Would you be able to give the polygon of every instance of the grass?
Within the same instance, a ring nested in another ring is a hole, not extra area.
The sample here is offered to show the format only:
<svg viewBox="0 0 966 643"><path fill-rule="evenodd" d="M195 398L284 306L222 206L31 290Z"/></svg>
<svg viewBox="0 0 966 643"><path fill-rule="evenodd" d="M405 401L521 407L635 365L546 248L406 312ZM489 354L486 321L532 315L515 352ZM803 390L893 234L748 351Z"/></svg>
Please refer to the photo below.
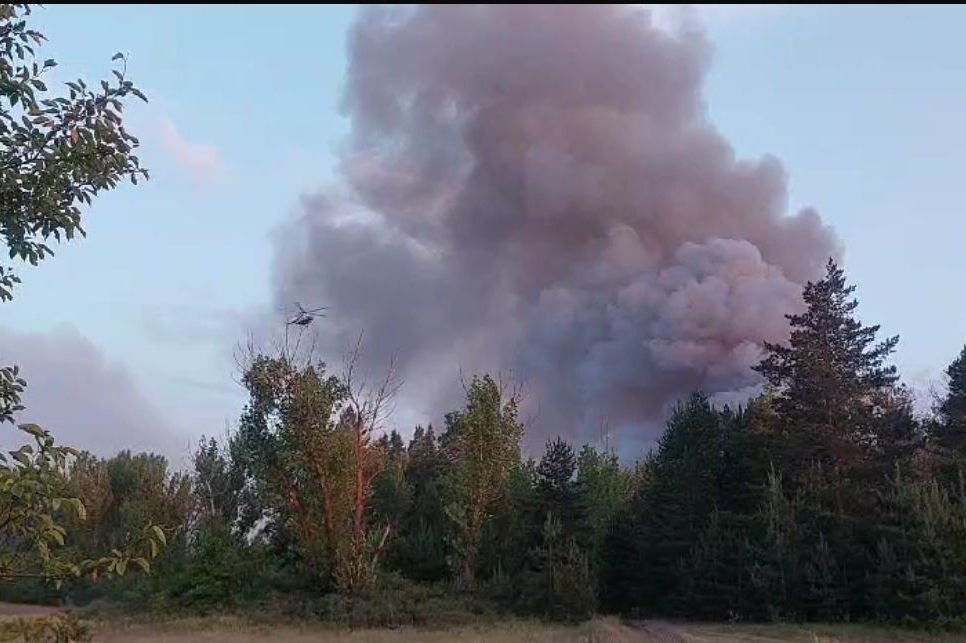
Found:
<svg viewBox="0 0 966 643"><path fill-rule="evenodd" d="M428 627L369 628L363 627L351 629L322 619L283 615L267 606L261 609L254 606L240 613L189 617L165 616L153 611L130 612L123 609L105 609L92 607L75 613L97 633L94 640L109 643L203 643L443 643L451 640L459 643L482 642L507 643L519 641L537 643L722 643L730 641L756 643L818 643L903 642L926 641L949 643L966 640L966 634L943 633L867 624L713 624L654 621L623 622L613 617L603 617L578 625L555 624L520 618L494 618L492 614L478 614L476 620L455 622L443 619ZM24 606L8 606L12 614L20 612Z"/></svg>
<svg viewBox="0 0 966 643"><path fill-rule="evenodd" d="M507 643L521 641L536 643L598 643L625 639L611 637L610 633L623 628L619 623L606 619L575 626L545 624L532 620L509 619L501 623L440 629L430 628L370 629L351 630L336 628L317 622L282 625L253 624L250 620L234 617L182 619L161 623L139 623L134 620L123 622L102 622L96 624L97 640L112 643L146 643L150 641L181 643L200 641L215 643L361 643L444 643L450 641L469 643L480 642Z"/></svg>
<svg viewBox="0 0 966 643"><path fill-rule="evenodd" d="M558 625L523 619L509 619L496 623L439 628L361 629L351 630L311 621L273 625L238 617L209 617L149 623L135 620L103 622L96 628L100 633L97 640L113 643L146 643L150 641L173 643L202 642L217 643L442 643L453 641L464 643L479 642L507 643L514 642L549 643L722 643L726 642L773 643L785 642L810 643L908 642L919 641L949 642L966 641L965 635L944 634L859 624L749 625L653 623L627 624L613 618L601 618L576 626Z"/></svg>

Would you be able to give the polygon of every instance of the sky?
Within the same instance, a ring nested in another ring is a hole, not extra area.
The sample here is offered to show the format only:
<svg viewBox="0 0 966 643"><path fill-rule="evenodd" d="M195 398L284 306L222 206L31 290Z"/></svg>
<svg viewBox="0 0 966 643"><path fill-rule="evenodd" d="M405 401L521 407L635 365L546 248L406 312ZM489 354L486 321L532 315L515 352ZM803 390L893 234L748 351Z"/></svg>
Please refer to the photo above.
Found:
<svg viewBox="0 0 966 643"><path fill-rule="evenodd" d="M252 319L272 304L272 233L297 210L300 196L331 183L340 142L349 124L339 110L346 63L346 34L358 10L351 6L59 6L37 9L35 23L50 38L42 56L58 59L55 80L106 77L116 50L128 55L128 73L151 100L128 111L132 129L142 140L141 159L153 174L148 183L100 196L85 221L88 237L56 249L56 257L27 270L13 302L0 306L0 360L21 362L30 383L26 419L43 423L65 442L106 454L122 448L157 450L178 460L202 434L221 435L235 422L245 401L233 355ZM655 10L663 23L696 19L705 29L715 49L704 92L709 117L742 157L777 156L788 174L790 211L814 206L844 242L846 274L858 285L861 318L901 337L896 361L907 383L925 391L966 341L966 298L955 296L966 267L960 174L966 162L966 42L960 37L966 14L964 7L696 7L689 16L665 7Z"/></svg>

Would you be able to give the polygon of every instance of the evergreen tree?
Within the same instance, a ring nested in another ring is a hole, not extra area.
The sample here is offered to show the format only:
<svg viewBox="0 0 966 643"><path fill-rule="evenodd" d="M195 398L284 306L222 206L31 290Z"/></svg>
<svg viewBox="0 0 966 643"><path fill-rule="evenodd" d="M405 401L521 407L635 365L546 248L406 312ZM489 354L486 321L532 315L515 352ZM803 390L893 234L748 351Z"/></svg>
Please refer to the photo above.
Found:
<svg viewBox="0 0 966 643"><path fill-rule="evenodd" d="M588 554L594 567L599 569L606 534L617 514L630 501L633 490L633 479L631 473L622 469L615 453L598 451L590 445L586 445L581 449L577 464L577 484L578 502L586 522Z"/></svg>
<svg viewBox="0 0 966 643"><path fill-rule="evenodd" d="M903 471L911 473L917 468L917 457L921 454L925 439L926 429L915 416L912 395L904 385L899 385L883 394L880 401L876 421L876 436L873 465L869 470L872 477L867 484L876 485L892 476L897 466Z"/></svg>
<svg viewBox="0 0 966 643"><path fill-rule="evenodd" d="M407 449L405 477L410 502L401 522L396 544L396 559L403 574L415 580L442 580L447 574L445 535L446 531L442 497L442 486L446 463L438 446L434 429L431 425L424 429L421 425L416 427Z"/></svg>
<svg viewBox="0 0 966 643"><path fill-rule="evenodd" d="M757 534L758 523L753 515L727 513L713 511L707 526L681 568L680 596L677 603L688 606L687 616L716 620L755 620L767 616L766 606L771 598L763 596L753 582L751 572L757 561L754 556L755 551L750 542Z"/></svg>
<svg viewBox="0 0 966 643"><path fill-rule="evenodd" d="M946 369L947 383L947 394L941 399L936 409L936 425L933 432L934 443L939 447L942 460L947 474L952 474L955 478L955 470L961 468L966 459L966 347L964 347L958 356Z"/></svg>
<svg viewBox="0 0 966 643"><path fill-rule="evenodd" d="M747 409L732 410L727 406L719 412L721 432L721 456L718 477L716 507L719 511L746 514L754 513L761 504L763 488L771 465L773 441L768 433L769 429L760 423L768 401L760 397L750 401Z"/></svg>
<svg viewBox="0 0 966 643"><path fill-rule="evenodd" d="M959 488L958 493L934 481L919 481L907 479L898 470L889 482L877 525L875 564L871 577L872 608L867 616L887 621L911 623L954 622L966 611L966 497Z"/></svg>
<svg viewBox="0 0 966 643"><path fill-rule="evenodd" d="M966 433L966 345L957 357L947 368L946 373L948 380L948 391L938 410L940 419L945 426L953 427L962 433Z"/></svg>
<svg viewBox="0 0 966 643"><path fill-rule="evenodd" d="M573 539L568 539L558 518L552 513L547 513L542 526L540 543L530 554L532 565L521 581L522 591L518 602L527 612L540 614L546 618L565 620L583 620L592 616L596 607L595 584L587 557Z"/></svg>
<svg viewBox="0 0 966 643"><path fill-rule="evenodd" d="M493 516L485 526L481 544L480 560L485 562L482 570L488 573L493 596L512 606L520 599L520 584L522 576L532 564L532 551L541 544L541 529L547 514L537 488L538 482L537 464L532 458L515 467L510 474L505 486L505 493L494 506Z"/></svg>
<svg viewBox="0 0 966 643"><path fill-rule="evenodd" d="M539 497L539 515L553 514L559 522L566 538L578 537L578 531L584 532L583 515L579 502L577 485L575 477L577 466L577 459L572 447L559 437L547 443L545 453L536 469L536 490Z"/></svg>
<svg viewBox="0 0 966 643"><path fill-rule="evenodd" d="M813 460L834 468L847 467L858 462L875 443L879 404L897 382L896 368L885 363L898 341L898 335L876 343L879 326L864 326L853 316L858 302L852 298L855 286L847 285L843 270L830 259L824 279L806 284L802 297L807 307L804 313L787 316L792 330L788 346L765 343L769 355L755 368L778 390L776 405L789 441L786 467L807 465Z"/></svg>
<svg viewBox="0 0 966 643"><path fill-rule="evenodd" d="M407 452L402 439L397 431L393 430L388 435L384 435L378 440L377 445L384 455L384 465L382 471L375 477L370 500L371 520L376 524L390 525L393 532L398 532L401 522L408 511L411 498L405 475L407 464ZM393 552L397 543L393 543Z"/></svg>
<svg viewBox="0 0 966 643"><path fill-rule="evenodd" d="M664 612L675 609L672 602L678 595L681 566L703 532L718 499L718 489L722 466L722 433L719 415L703 394L695 393L685 402L676 407L659 442L657 451L650 459L648 484L632 504L630 519L620 519L608 543L605 579L620 588L619 593L610 588L607 599L616 602L613 607L626 611L637 609ZM629 604L620 594L635 597Z"/></svg>

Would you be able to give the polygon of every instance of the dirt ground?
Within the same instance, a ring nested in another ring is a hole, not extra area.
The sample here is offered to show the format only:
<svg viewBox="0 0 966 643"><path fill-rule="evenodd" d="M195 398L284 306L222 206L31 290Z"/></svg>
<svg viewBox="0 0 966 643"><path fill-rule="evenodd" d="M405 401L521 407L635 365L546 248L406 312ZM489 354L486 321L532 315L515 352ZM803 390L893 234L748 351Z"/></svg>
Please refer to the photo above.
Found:
<svg viewBox="0 0 966 643"><path fill-rule="evenodd" d="M659 621L623 622L615 618L602 618L577 626L552 625L533 621L510 619L497 624L439 630L406 628L394 630L342 630L327 628L317 623L283 623L268 625L254 625L236 617L212 617L170 621L158 623L108 621L94 622L94 641L108 643L421 643L475 642L504 643L518 642L545 643L722 643L730 642L767 643L795 642L806 643L862 643L875 641L898 643L925 641L949 643L958 642L966 643L966 636L917 634L859 625L743 625L684 624ZM55 608L0 603L0 619L49 615L58 612Z"/></svg>
<svg viewBox="0 0 966 643"><path fill-rule="evenodd" d="M573 627L549 625L525 621L509 621L499 625L441 630L424 630L416 629L341 631L288 627L240 627L229 624L183 624L158 627L138 626L119 630L103 629L95 641L142 643L152 642L169 643L419 643L473 642L506 643L516 642L553 643L722 643L730 642L765 643L797 642L804 643L860 643L876 641L899 643L919 641L966 642L966 637L899 634L885 630L861 627L837 627L686 625L655 621L625 623L608 618Z"/></svg>
<svg viewBox="0 0 966 643"><path fill-rule="evenodd" d="M501 625L433 630L414 629L349 631L324 629L316 627L264 626L241 626L230 623L201 624L183 623L160 626L133 626L121 628L102 627L94 640L112 643L146 643L151 642L168 643L447 643L451 641L462 643L484 642L505 643L523 641L536 643L623 642L678 640L642 638L641 633L615 622L599 623L575 627L546 625L522 621L510 621Z"/></svg>

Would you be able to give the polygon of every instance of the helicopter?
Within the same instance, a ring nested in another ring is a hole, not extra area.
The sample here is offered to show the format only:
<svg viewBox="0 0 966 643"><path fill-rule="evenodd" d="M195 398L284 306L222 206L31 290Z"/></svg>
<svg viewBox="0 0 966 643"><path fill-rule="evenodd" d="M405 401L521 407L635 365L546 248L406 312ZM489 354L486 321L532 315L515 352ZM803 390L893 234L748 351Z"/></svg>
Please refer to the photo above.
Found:
<svg viewBox="0 0 966 643"><path fill-rule="evenodd" d="M325 307L312 308L308 309L302 307L300 303L296 302L295 305L297 309L295 314L287 323L287 325L297 325L303 327L303 328L307 326L317 317L324 316L324 311L328 309Z"/></svg>

